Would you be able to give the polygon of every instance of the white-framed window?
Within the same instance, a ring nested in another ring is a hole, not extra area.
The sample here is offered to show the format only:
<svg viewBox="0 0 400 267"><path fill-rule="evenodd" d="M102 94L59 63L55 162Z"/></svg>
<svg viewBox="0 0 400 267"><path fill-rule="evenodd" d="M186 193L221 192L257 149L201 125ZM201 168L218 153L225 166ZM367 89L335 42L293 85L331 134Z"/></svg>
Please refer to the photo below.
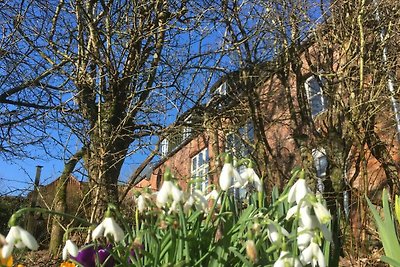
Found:
<svg viewBox="0 0 400 267"><path fill-rule="evenodd" d="M320 78L316 76L311 76L306 80L305 85L307 96L312 117L314 117L326 110L326 100L323 94L322 86L322 82Z"/></svg>
<svg viewBox="0 0 400 267"><path fill-rule="evenodd" d="M227 93L227 83L225 82L223 82L220 86L215 89L214 94L217 95L226 95Z"/></svg>
<svg viewBox="0 0 400 267"><path fill-rule="evenodd" d="M317 182L317 190L322 193L324 190L323 180L326 176L326 173L328 165L328 160L324 149L322 148L320 149L313 149L312 152L313 157L314 161L314 165L316 170Z"/></svg>
<svg viewBox="0 0 400 267"><path fill-rule="evenodd" d="M234 158L233 164L236 165L236 159L242 159L247 157L251 154L252 150L250 145L254 140L254 129L253 124L250 122L242 126L235 132L227 133L225 141L225 151L232 154ZM239 199L243 199L246 197L247 191L245 188L241 188L237 189L232 189L233 195L234 193L235 198ZM246 168L243 164L238 169L239 174L243 173Z"/></svg>
<svg viewBox="0 0 400 267"><path fill-rule="evenodd" d="M208 176L209 168L209 159L208 148L205 148L193 157L192 156L191 163L191 173L192 183L191 187L192 189L197 188L203 191L203 193L206 189L208 185L209 181L209 174Z"/></svg>
<svg viewBox="0 0 400 267"><path fill-rule="evenodd" d="M241 127L235 132L228 133L226 136L225 150L231 153L236 158L242 158L246 157L251 154L252 149L250 145L254 140L254 129L253 124L250 122L245 124L245 125Z"/></svg>
<svg viewBox="0 0 400 267"><path fill-rule="evenodd" d="M162 158L163 157L164 157L168 154L169 150L168 151L169 147L169 145L168 138L167 140L166 138L162 140L161 143L160 150Z"/></svg>
<svg viewBox="0 0 400 267"><path fill-rule="evenodd" d="M192 128L188 126L187 126L183 128L183 140L185 140L191 136L192 132Z"/></svg>

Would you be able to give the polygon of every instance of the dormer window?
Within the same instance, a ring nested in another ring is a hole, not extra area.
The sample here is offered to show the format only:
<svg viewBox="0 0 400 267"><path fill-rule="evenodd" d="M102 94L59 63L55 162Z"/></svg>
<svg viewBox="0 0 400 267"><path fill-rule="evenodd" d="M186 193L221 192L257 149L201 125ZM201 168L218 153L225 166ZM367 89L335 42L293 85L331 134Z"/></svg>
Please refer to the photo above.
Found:
<svg viewBox="0 0 400 267"><path fill-rule="evenodd" d="M312 76L306 80L305 85L307 96L312 117L314 117L326 110L326 100L323 94L322 87L322 83L321 79L315 76Z"/></svg>
<svg viewBox="0 0 400 267"><path fill-rule="evenodd" d="M188 127L184 127L183 130L183 140L185 140L191 136L192 132L192 128L187 126Z"/></svg>
<svg viewBox="0 0 400 267"><path fill-rule="evenodd" d="M160 152L162 157L164 157L168 154L169 150L169 144L168 139L164 138L166 139L164 139L161 141Z"/></svg>
<svg viewBox="0 0 400 267"><path fill-rule="evenodd" d="M223 82L219 87L215 89L214 94L217 95L226 95L227 93L227 83L225 82Z"/></svg>

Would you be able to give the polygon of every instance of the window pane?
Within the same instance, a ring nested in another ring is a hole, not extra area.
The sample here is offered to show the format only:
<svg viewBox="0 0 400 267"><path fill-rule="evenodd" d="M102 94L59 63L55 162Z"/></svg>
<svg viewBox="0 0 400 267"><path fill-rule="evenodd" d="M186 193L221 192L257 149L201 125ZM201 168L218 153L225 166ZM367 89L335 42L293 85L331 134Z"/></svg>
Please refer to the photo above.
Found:
<svg viewBox="0 0 400 267"><path fill-rule="evenodd" d="M193 157L192 162L192 171L195 171L197 168L197 157L195 157L197 156Z"/></svg>
<svg viewBox="0 0 400 267"><path fill-rule="evenodd" d="M326 174L327 166L328 164L326 156L322 155L324 156L322 156L318 158L316 163L317 175L319 177L325 176Z"/></svg>
<svg viewBox="0 0 400 267"><path fill-rule="evenodd" d="M311 77L306 81L305 85L309 102L312 117L320 113L325 110L325 103L323 94L321 86L321 81L316 77Z"/></svg>
<svg viewBox="0 0 400 267"><path fill-rule="evenodd" d="M254 127L253 123L250 122L246 125L248 125L248 140L250 141L254 141Z"/></svg>
<svg viewBox="0 0 400 267"><path fill-rule="evenodd" d="M316 95L311 98L311 104L310 102L311 108L311 113L313 116L318 114L324 110L323 99L322 95Z"/></svg>
<svg viewBox="0 0 400 267"><path fill-rule="evenodd" d="M205 152L200 152L198 155L198 166L197 166L198 168L202 166L204 163L204 158L203 153Z"/></svg>
<svg viewBox="0 0 400 267"><path fill-rule="evenodd" d="M204 187L208 182L208 150L209 149L205 148L192 158L192 164L191 168L192 172L192 178L196 179L196 184L192 184L192 189L197 188L206 188Z"/></svg>
<svg viewBox="0 0 400 267"><path fill-rule="evenodd" d="M234 138L234 134L230 133L232 134L228 134L226 138L226 149L231 150L234 148L234 143L235 145Z"/></svg>
<svg viewBox="0 0 400 267"><path fill-rule="evenodd" d="M319 79L314 77L308 80L308 84L310 92L310 97L311 97L322 92L319 80Z"/></svg>

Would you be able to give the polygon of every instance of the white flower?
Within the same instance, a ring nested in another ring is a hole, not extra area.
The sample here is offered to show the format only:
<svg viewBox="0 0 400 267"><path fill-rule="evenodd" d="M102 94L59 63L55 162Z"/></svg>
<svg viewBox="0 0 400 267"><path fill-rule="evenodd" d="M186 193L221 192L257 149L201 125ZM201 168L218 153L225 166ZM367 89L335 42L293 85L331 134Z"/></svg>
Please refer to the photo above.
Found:
<svg viewBox="0 0 400 267"><path fill-rule="evenodd" d="M299 205L296 205L292 207L287 211L286 220L287 220L294 216L294 215L298 216L296 215L300 216L298 217L305 221L309 220L311 215L311 207L304 202L303 203L299 209ZM299 212L299 214L296 213Z"/></svg>
<svg viewBox="0 0 400 267"><path fill-rule="evenodd" d="M174 202L179 202L181 201L183 197L183 193L178 187L173 184L172 188L171 189L171 195Z"/></svg>
<svg viewBox="0 0 400 267"><path fill-rule="evenodd" d="M193 205L195 201L194 197L191 195L190 195L187 200L183 206L184 212L187 213Z"/></svg>
<svg viewBox="0 0 400 267"><path fill-rule="evenodd" d="M214 189L205 196L206 200L213 199L213 200L217 200L219 195L217 191Z"/></svg>
<svg viewBox="0 0 400 267"><path fill-rule="evenodd" d="M288 237L289 235L289 233L284 228L277 224L273 223L269 223L267 227L267 232L269 240L270 238L271 243L276 243L280 244L282 240L283 235L284 236Z"/></svg>
<svg viewBox="0 0 400 267"><path fill-rule="evenodd" d="M331 219L331 215L327 208L320 202L319 201L315 203L313 203L313 205L314 211L317 218L320 223L323 224L329 223Z"/></svg>
<svg viewBox="0 0 400 267"><path fill-rule="evenodd" d="M295 200L298 205L302 199L309 193L311 193L311 192L306 183L305 179L299 178L296 182L290 189L288 195L288 201L289 203L293 203Z"/></svg>
<svg viewBox="0 0 400 267"><path fill-rule="evenodd" d="M139 213L143 213L144 210L145 212L146 206L146 202L144 197L142 196L144 195L140 195L136 198L136 202L137 208L139 212Z"/></svg>
<svg viewBox="0 0 400 267"><path fill-rule="evenodd" d="M76 257L78 254L78 248L75 243L70 240L67 240L62 252L62 257L65 262L66 258L67 260L68 254L72 256L72 257Z"/></svg>
<svg viewBox="0 0 400 267"><path fill-rule="evenodd" d="M12 226L5 240L6 240L7 244L4 245L2 249L2 257L4 258L8 258L11 254L14 247L14 246L18 248L23 248L27 247L32 250L37 250L39 246L35 238L27 231L19 226Z"/></svg>
<svg viewBox="0 0 400 267"><path fill-rule="evenodd" d="M157 193L156 202L158 207L163 207L168 202L168 198L170 195L171 190L171 186L173 185L171 181L164 181L160 189Z"/></svg>
<svg viewBox="0 0 400 267"><path fill-rule="evenodd" d="M261 192L262 190L262 185L261 181L259 177L255 172L253 168L252 168L249 167L245 169L241 175L242 179L247 183L252 183L254 186L257 192Z"/></svg>
<svg viewBox="0 0 400 267"><path fill-rule="evenodd" d="M183 193L172 181L168 180L164 181L162 186L157 194L156 203L159 208L164 207L168 202L170 197L171 197L173 201L172 206L176 206L177 202L180 202L182 198L183 194Z"/></svg>
<svg viewBox="0 0 400 267"><path fill-rule="evenodd" d="M93 230L92 235L92 239L94 240L102 236L106 237L110 235L112 236L115 242L119 242L123 240L125 235L122 229L115 221L112 217L106 217L103 221L102 223L101 223Z"/></svg>
<svg viewBox="0 0 400 267"><path fill-rule="evenodd" d="M201 191L197 189L193 191L184 205L184 211L186 212L193 206L191 205L195 205L196 209L202 211L207 211L208 207L208 202L202 191Z"/></svg>
<svg viewBox="0 0 400 267"><path fill-rule="evenodd" d="M208 202L210 199L215 201L215 199L220 206L221 202L221 198L219 197L219 193L215 189L213 190L206 195L205 198Z"/></svg>
<svg viewBox="0 0 400 267"><path fill-rule="evenodd" d="M195 201L195 205L198 210L206 211L208 207L208 204L207 200L204 195L202 191L196 189L196 190L193 191L192 196L194 197Z"/></svg>
<svg viewBox="0 0 400 267"><path fill-rule="evenodd" d="M244 185L244 181L237 171L233 166L232 163L225 163L222 169L219 179L219 183L221 190L226 191L233 185L236 187L240 187Z"/></svg>
<svg viewBox="0 0 400 267"><path fill-rule="evenodd" d="M300 256L301 262L305 265L310 264L311 262L311 266L314 267L318 265L320 267L326 267L324 255L319 246L315 242L311 241L310 245L302 251Z"/></svg>
<svg viewBox="0 0 400 267"><path fill-rule="evenodd" d="M289 254L287 251L281 251L280 255L278 259L274 264L273 267L301 267L302 265L298 259L291 256Z"/></svg>
<svg viewBox="0 0 400 267"><path fill-rule="evenodd" d="M315 235L315 232L316 231L301 227L298 227L297 232L297 245L298 247L301 251L308 247L311 241Z"/></svg>
<svg viewBox="0 0 400 267"><path fill-rule="evenodd" d="M310 230L315 229L320 227L320 224L316 216L315 215L311 215L310 209L308 208L301 208L300 210L299 225L304 228Z"/></svg>

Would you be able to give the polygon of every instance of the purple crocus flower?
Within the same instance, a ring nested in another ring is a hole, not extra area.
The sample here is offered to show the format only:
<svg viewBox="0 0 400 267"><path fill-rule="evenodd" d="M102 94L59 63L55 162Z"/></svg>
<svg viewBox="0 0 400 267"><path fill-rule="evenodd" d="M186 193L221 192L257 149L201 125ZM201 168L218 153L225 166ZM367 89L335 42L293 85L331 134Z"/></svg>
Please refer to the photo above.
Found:
<svg viewBox="0 0 400 267"><path fill-rule="evenodd" d="M111 246L106 247L108 248L104 248L106 249L101 248L98 250L98 254L99 262L103 264L102 266L108 267L112 267L115 265L114 260L115 259L111 256L110 255L109 249L111 249Z"/></svg>
<svg viewBox="0 0 400 267"><path fill-rule="evenodd" d="M96 265L96 259L98 259L98 262L103 266L108 267L112 267L115 265L113 257L111 256L109 251L112 247L110 245L105 248L101 247L101 246L97 248L97 250L93 247L92 246L84 248L78 253L77 257L72 257L72 258L84 267L95 267Z"/></svg>
<svg viewBox="0 0 400 267"><path fill-rule="evenodd" d="M95 265L95 249L92 247L87 247L79 251L77 256L72 258L80 264L85 267L94 267Z"/></svg>

